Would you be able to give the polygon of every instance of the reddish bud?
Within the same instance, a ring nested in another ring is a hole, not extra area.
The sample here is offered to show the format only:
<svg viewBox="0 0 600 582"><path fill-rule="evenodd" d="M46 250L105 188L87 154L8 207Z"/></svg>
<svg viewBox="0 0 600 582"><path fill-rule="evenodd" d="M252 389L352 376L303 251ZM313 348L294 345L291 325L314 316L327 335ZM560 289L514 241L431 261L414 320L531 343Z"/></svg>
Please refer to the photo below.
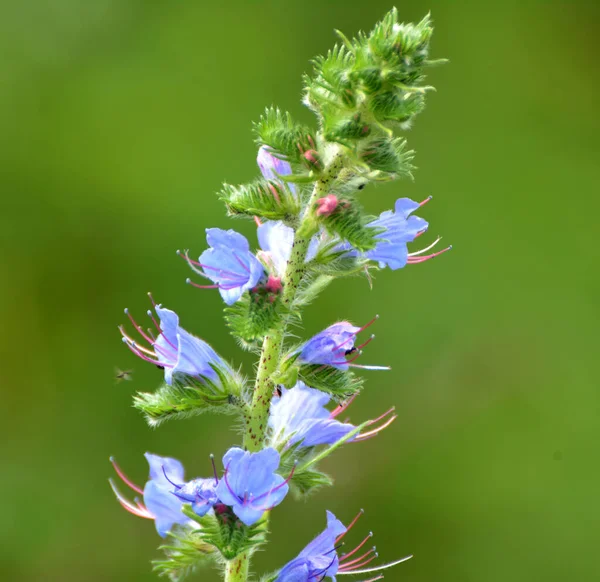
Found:
<svg viewBox="0 0 600 582"><path fill-rule="evenodd" d="M270 275L265 285L266 292L277 294L281 292L282 288L281 278Z"/></svg>
<svg viewBox="0 0 600 582"><path fill-rule="evenodd" d="M317 200L318 208L316 212L317 216L329 216L337 209L338 205L338 199L334 194L330 194L326 196Z"/></svg>

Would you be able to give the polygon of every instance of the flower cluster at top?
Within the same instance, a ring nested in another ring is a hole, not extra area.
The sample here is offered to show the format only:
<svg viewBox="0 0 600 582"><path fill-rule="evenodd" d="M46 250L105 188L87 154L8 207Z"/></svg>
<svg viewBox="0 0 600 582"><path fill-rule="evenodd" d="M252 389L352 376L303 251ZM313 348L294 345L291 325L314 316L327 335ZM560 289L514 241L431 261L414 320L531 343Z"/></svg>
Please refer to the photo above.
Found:
<svg viewBox="0 0 600 582"><path fill-rule="evenodd" d="M226 450L219 465L210 454L211 468L200 477L187 479L180 460L146 453L150 476L143 487L136 485L111 458L118 477L135 495L125 495L115 481L109 481L120 504L130 513L153 521L159 535L167 540L164 559L155 562L155 570L177 581L206 561L223 566L226 582L245 582L253 552L266 543L269 512L282 503L290 492L301 497L333 482L318 465L343 445L371 440L396 420L393 406L377 417L354 424L344 417L364 383L357 370L389 371L386 362L356 363L375 336L368 331L379 315L362 325L339 319L305 341L293 341L287 328L301 323L302 310L330 283L345 276L364 275L370 283L374 272L385 269L394 271L435 258L452 247L433 250L441 239L415 246L416 239L426 234L429 224L421 215L430 196L419 202L401 196L377 217L364 213L359 196L367 185L411 175L413 154L394 132L407 129L423 108L428 86L423 85L425 67L435 63L427 58L432 28L428 17L416 25L400 23L395 8L369 33L350 40L340 33L341 44L315 61L314 75L305 78L304 102L317 116L319 129L311 130L277 109L269 108L255 125L259 177L251 183L238 186L225 184L219 195L230 215L250 218L256 226L256 245L237 230L206 229L206 247L199 255L177 250L193 272L187 283L196 288L217 290L223 300L226 325L241 347L259 355L252 382L204 340L181 327L179 315L152 300L145 324L126 309L128 323L119 327L123 342L134 355L160 369L164 380L155 392L138 392L133 401L153 428L170 419L184 419L207 411L232 415L242 431L242 442ZM347 574L366 575L369 582L382 578L380 572L409 558L374 567L376 549L362 549L373 534L367 535L353 550L341 553L342 541L362 513L347 526L327 511L327 528L279 570L263 578L263 582L312 582Z"/></svg>

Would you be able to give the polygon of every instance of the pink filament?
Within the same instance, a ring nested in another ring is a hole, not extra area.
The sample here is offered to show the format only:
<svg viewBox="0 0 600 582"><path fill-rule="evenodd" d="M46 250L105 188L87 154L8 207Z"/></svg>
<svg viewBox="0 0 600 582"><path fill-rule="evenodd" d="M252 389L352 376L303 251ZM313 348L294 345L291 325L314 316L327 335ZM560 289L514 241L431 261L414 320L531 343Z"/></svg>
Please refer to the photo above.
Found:
<svg viewBox="0 0 600 582"><path fill-rule="evenodd" d="M354 560L343 565L340 569L342 571L351 571L358 568L362 567L366 565L378 556L377 555L375 549L371 549L360 557ZM369 556L372 556L364 562L360 562ZM371 554L375 554L376 555L371 555Z"/></svg>
<svg viewBox="0 0 600 582"><path fill-rule="evenodd" d="M346 560L353 555L362 548L367 541L373 536L372 532L370 532L356 548L350 552L346 554L343 555L340 559L340 563Z"/></svg>
<svg viewBox="0 0 600 582"><path fill-rule="evenodd" d="M337 406L330 414L330 418L334 418L336 417L348 408L352 403L358 394L359 393L355 393L345 402Z"/></svg>
<svg viewBox="0 0 600 582"><path fill-rule="evenodd" d="M111 456L110 461L114 468L117 473L124 483L130 487L133 490L140 494L143 494L143 490L138 486L133 483L124 473L120 468L114 459Z"/></svg>
<svg viewBox="0 0 600 582"><path fill-rule="evenodd" d="M345 532L338 536L335 541L336 546L339 542L352 528L358 520L363 514L364 510L361 509L359 512L347 527Z"/></svg>

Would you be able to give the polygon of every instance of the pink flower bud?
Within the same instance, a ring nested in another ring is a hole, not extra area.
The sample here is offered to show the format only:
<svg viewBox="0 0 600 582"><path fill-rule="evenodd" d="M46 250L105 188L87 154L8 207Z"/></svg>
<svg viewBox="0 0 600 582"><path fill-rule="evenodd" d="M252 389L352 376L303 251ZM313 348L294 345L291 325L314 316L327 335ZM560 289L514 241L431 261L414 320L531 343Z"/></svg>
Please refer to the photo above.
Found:
<svg viewBox="0 0 600 582"><path fill-rule="evenodd" d="M317 200L317 204L319 207L316 212L317 216L329 216L337 209L338 205L338 199L334 194L330 194L326 196Z"/></svg>

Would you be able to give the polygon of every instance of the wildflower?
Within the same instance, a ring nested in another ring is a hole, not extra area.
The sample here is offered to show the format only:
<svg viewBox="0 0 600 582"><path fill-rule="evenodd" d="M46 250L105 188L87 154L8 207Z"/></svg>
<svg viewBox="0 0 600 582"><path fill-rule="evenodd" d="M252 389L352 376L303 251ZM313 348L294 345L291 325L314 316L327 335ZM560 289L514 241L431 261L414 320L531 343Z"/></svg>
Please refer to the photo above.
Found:
<svg viewBox="0 0 600 582"><path fill-rule="evenodd" d="M331 401L329 395L316 389L308 387L303 382L298 382L295 387L289 390L281 387L281 396L273 399L271 405L269 421L269 425L273 430L273 441L281 440L290 445L301 443L302 447L316 446L322 444L332 444L356 428L352 425L339 422L330 416L331 412L324 407Z"/></svg>
<svg viewBox="0 0 600 582"><path fill-rule="evenodd" d="M285 497L289 489L288 483L293 473L286 479L275 473L279 466L280 459L279 454L274 448L267 448L255 453L250 453L234 446L223 457L225 472L216 489L217 494L222 503L232 507L233 511L242 522L249 526L257 522L266 511L279 504Z"/></svg>
<svg viewBox="0 0 600 582"><path fill-rule="evenodd" d="M367 258L379 263L380 268L387 266L393 270L402 268L407 264L411 264L423 262L447 251L450 247L429 255L421 255L434 247L440 241L439 236L434 243L419 251L408 253L407 244L413 241L427 230L428 224L424 219L411 215L414 211L428 202L431 196L420 203L415 202L407 198L399 198L395 204L395 211L389 210L382 213L379 218L371 222L368 226L386 229L374 237L380 240L374 249L363 253L351 250L350 254Z"/></svg>
<svg viewBox="0 0 600 582"><path fill-rule="evenodd" d="M145 331L132 317L126 308L125 311L134 327L150 347L141 346L126 333L123 326L119 328L123 337L124 342L132 352L144 360L164 369L165 381L171 386L175 374L181 374L208 379L214 382L218 381L218 376L213 367L217 367L228 370L228 366L214 350L211 346L202 340L194 336L179 326L179 317L175 312L155 304L154 308L161 324L158 324L150 309L148 313L156 329L156 335L150 330Z"/></svg>
<svg viewBox="0 0 600 582"><path fill-rule="evenodd" d="M319 390L308 387L303 382L299 382L292 389L280 388L280 395L272 399L269 421L269 425L273 431L272 441L285 443L289 446L299 443L301 447L308 447L326 444L334 444L356 428L353 424L338 422L335 418L347 409L354 399L354 396L330 412L326 407L330 400L329 395ZM385 419L385 423L374 429L351 437L348 442L365 440L375 435L388 426L396 419L392 408L378 418L370 421L368 427Z"/></svg>
<svg viewBox="0 0 600 582"><path fill-rule="evenodd" d="M200 285L192 283L188 278L187 282L198 288L218 288L225 303L230 306L240 299L244 292L256 286L264 274L264 269L261 263L249 249L249 243L245 237L231 229L226 231L218 228L206 229L208 243L211 248L204 251L197 261L193 261L185 252L184 256L193 270L197 273L213 281L214 285Z"/></svg>
<svg viewBox="0 0 600 582"><path fill-rule="evenodd" d="M311 338L300 348L299 361L304 364L319 364L331 366L343 371L347 370L351 367L357 367L375 370L387 370L391 368L384 366L369 366L354 364L355 360L362 354L361 349L373 340L375 336L371 335L364 343L356 347L354 343L357 335L377 320L378 316L364 326L359 328L346 321L335 323ZM357 355L349 360L345 357L355 353Z"/></svg>
<svg viewBox="0 0 600 582"><path fill-rule="evenodd" d="M150 467L150 477L143 490L132 482L122 471L111 457L111 461L117 473L124 483L137 493L143 496L143 504L136 498L133 503L125 498L116 487L113 481L109 480L111 486L121 505L129 512L140 517L154 520L157 531L161 537L165 537L174 524L184 525L193 522L181 512L182 501L172 494L172 485L165 475L169 474L174 479L184 481L184 470L182 465L178 460L146 453L145 455Z"/></svg>
<svg viewBox="0 0 600 582"><path fill-rule="evenodd" d="M274 582L307 582L311 580L320 580L325 577L330 577L334 581L339 568L339 561L335 547L336 539L348 530L331 512L327 511L327 528L305 547L297 557L284 566Z"/></svg>
<svg viewBox="0 0 600 582"><path fill-rule="evenodd" d="M346 528L331 512L327 511L327 528L304 548L300 554L281 569L274 582L302 582L319 581L327 577L335 582L338 575L346 575L365 574L377 572L399 564L413 557L407 556L393 562L369 568L365 568L370 562L378 557L375 546L357 558L352 558L368 541L374 535L371 531L353 550L338 557L337 551L344 544L339 542L352 528L362 514L362 510ZM375 578L371 578L368 582L373 582L384 577L378 574Z"/></svg>
<svg viewBox="0 0 600 582"><path fill-rule="evenodd" d="M269 221L260 225L257 230L257 234L260 246L262 250L261 254L266 263L270 265L275 274L279 277L283 277L288 261L290 257L295 235L294 229L286 225L280 221ZM312 260L316 254L319 246L319 240L316 236L311 239L305 262Z"/></svg>

